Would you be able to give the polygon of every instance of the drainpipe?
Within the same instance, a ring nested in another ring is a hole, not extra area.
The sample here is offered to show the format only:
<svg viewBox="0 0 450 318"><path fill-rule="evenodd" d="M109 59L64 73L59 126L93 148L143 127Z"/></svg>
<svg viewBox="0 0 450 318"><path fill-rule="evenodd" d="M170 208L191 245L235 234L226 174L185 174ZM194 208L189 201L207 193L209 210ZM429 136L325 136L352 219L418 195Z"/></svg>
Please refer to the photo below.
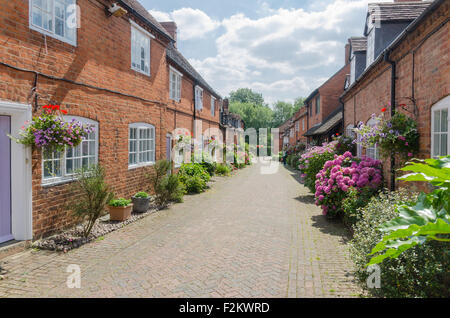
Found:
<svg viewBox="0 0 450 318"><path fill-rule="evenodd" d="M344 103L341 96L340 98L339 96L339 101L342 107L342 133L344 136L346 132L345 123L345 107Z"/></svg>
<svg viewBox="0 0 450 318"><path fill-rule="evenodd" d="M391 117L394 116L396 107L396 62L390 59L390 51L387 51L385 55L384 56L384 60L389 63L391 64L391 113ZM396 187L395 182L395 155L391 155L391 183L390 190L394 192Z"/></svg>

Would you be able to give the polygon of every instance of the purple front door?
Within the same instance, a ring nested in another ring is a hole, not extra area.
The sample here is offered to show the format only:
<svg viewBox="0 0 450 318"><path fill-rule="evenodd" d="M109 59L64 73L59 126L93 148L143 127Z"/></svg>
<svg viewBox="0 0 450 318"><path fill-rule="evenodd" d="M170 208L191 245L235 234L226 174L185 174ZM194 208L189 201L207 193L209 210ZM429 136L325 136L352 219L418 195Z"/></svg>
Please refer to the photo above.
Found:
<svg viewBox="0 0 450 318"><path fill-rule="evenodd" d="M0 243L14 239L13 238L11 228L11 142L7 134L10 134L10 116L0 116Z"/></svg>

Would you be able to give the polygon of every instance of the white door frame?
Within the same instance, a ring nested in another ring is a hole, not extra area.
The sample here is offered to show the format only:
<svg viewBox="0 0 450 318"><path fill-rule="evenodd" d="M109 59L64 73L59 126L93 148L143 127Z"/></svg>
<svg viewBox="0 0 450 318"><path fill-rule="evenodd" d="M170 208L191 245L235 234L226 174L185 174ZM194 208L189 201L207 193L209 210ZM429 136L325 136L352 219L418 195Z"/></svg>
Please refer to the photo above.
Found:
<svg viewBox="0 0 450 318"><path fill-rule="evenodd" d="M11 212L12 234L15 240L32 240L32 170L31 149L13 141L11 143ZM11 135L17 138L19 131L26 121L30 121L32 117L32 109L30 105L0 100L0 115L6 115L11 117Z"/></svg>

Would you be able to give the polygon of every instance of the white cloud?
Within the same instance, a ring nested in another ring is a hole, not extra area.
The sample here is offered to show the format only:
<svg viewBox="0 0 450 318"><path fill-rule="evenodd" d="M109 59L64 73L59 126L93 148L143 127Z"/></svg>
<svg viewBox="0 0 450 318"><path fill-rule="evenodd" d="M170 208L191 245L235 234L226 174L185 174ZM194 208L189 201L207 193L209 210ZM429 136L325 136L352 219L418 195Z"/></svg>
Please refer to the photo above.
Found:
<svg viewBox="0 0 450 318"><path fill-rule="evenodd" d="M191 57L190 61L193 65L215 89L225 96L232 90L242 87L248 87L262 93L268 103L278 100L293 100L299 96L306 96L344 65L344 47L348 37L362 35L368 0L328 0L328 4L307 9L284 8L273 9L265 2L260 0L259 18L251 18L242 13L236 14L218 22L209 17L202 10L186 8L174 11L167 15L178 23L180 38L186 40L202 37L221 26L220 36L215 39L216 54L202 59ZM166 14L150 12L159 20L158 16L166 18ZM199 51L203 41L198 41Z"/></svg>
<svg viewBox="0 0 450 318"><path fill-rule="evenodd" d="M178 40L188 40L202 38L206 34L218 28L221 23L211 18L204 12L202 10L189 8L180 8L182 9L175 10L169 13L153 10L148 11L159 21L176 21L178 28Z"/></svg>

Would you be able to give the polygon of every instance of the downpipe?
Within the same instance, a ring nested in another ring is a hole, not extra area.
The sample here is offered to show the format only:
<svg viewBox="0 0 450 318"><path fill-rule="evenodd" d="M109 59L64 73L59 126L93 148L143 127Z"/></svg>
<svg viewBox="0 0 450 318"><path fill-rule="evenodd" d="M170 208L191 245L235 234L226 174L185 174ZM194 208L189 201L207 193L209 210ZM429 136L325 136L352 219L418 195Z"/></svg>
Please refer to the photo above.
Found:
<svg viewBox="0 0 450 318"><path fill-rule="evenodd" d="M390 51L388 51L384 56L384 60L390 64L391 66L391 99L390 104L391 102L391 116L392 118L395 114L396 106L396 62L390 59ZM391 163L390 161L391 168L390 181L391 179L390 188L391 191L395 191L396 187L395 180L396 182L395 173L395 154L394 154L392 155L391 156Z"/></svg>

